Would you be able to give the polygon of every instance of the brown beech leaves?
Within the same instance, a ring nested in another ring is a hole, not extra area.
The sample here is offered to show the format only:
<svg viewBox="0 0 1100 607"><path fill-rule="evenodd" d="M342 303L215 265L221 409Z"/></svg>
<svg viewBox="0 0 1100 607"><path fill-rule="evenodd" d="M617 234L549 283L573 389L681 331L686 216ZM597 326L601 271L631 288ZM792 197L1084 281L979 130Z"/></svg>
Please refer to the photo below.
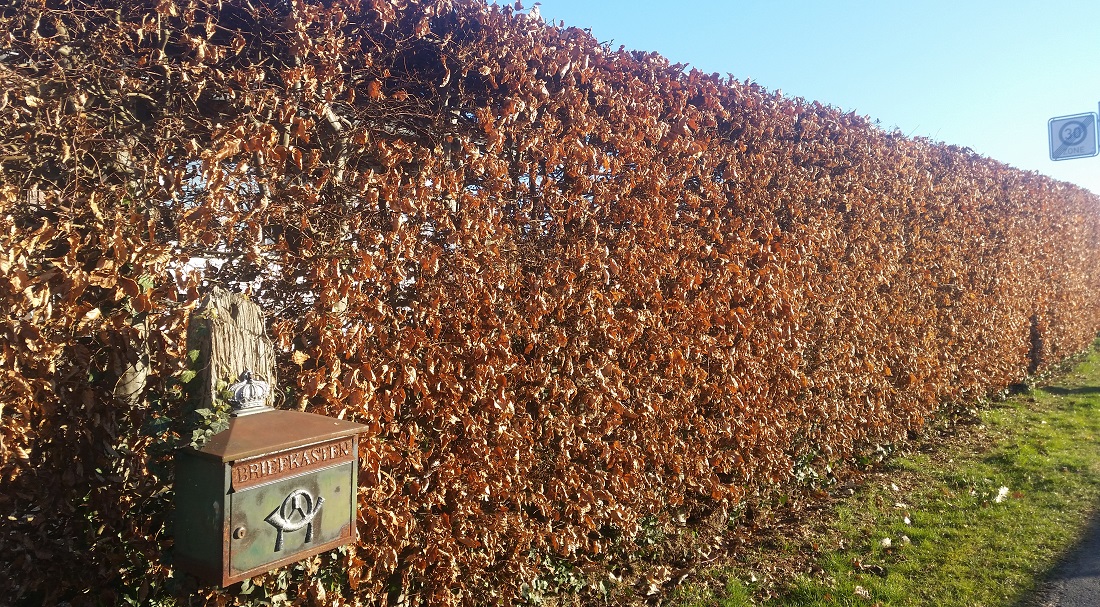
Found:
<svg viewBox="0 0 1100 607"><path fill-rule="evenodd" d="M0 561L10 565L0 589L21 601L113 604L187 589L168 573L170 456L187 410L186 320L197 299L214 284L247 292L266 309L278 350L283 404L370 424L361 455L359 546L338 563L345 588L328 588L327 600L349 605L353 589L367 603L411 594L435 605L510 603L547 555L599 557L618 536L636 534L640 520L749 501L794 481L797 467L840 460L869 445L898 440L948 402L975 400L1088 345L1100 327L1100 221L1095 194L954 147L882 131L865 118L668 62L659 55L606 48L582 30L553 26L470 0L223 0L17 0L0 8L0 510ZM314 567L290 581L289 593L305 602L322 578ZM212 605L238 600L210 592Z"/></svg>

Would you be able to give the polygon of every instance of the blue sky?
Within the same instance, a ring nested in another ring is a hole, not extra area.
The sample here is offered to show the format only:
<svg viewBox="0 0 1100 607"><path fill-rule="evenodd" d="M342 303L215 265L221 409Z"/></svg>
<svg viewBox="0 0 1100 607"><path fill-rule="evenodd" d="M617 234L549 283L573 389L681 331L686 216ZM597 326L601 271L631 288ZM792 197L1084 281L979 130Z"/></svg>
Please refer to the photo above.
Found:
<svg viewBox="0 0 1100 607"><path fill-rule="evenodd" d="M911 1L803 0L742 1L692 0L657 2L618 0L541 0L540 12L544 19L590 29L598 40L633 49L659 52L674 62L753 81L789 96L816 100L877 119L883 127L967 147L1008 164L1081 185L1100 195L1100 157L1050 161L1047 120L1057 116L1097 111L1100 96L1100 0L1060 1L915 0Z"/></svg>

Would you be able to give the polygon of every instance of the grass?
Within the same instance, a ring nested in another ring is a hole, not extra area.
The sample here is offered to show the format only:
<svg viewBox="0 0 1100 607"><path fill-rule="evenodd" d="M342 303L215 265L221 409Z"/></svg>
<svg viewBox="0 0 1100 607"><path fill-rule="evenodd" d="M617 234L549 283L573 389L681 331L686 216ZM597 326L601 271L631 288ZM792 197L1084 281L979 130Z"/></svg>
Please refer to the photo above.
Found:
<svg viewBox="0 0 1100 607"><path fill-rule="evenodd" d="M679 592L673 603L686 607L759 605L952 606L1023 606L1035 603L1044 577L1081 537L1100 503L1100 357L1095 349L1068 371L1048 379L1050 384L987 406L965 424L932 431L907 452L890 458L860 482L850 495L834 498L798 531L779 533L772 545L731 566L710 570ZM771 571L772 579L758 579L754 571L767 571L769 561L788 564Z"/></svg>

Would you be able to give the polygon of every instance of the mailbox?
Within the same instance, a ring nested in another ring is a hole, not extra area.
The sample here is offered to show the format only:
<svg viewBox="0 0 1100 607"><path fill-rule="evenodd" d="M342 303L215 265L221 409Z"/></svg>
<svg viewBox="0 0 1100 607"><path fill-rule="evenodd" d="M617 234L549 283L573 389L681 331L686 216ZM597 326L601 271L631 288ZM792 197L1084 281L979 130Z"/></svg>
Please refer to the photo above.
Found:
<svg viewBox="0 0 1100 607"><path fill-rule="evenodd" d="M227 430L212 436L201 449L184 448L176 455L174 559L179 567L201 579L226 586L356 540L357 469L358 434L366 428L359 424L304 412L268 409L255 385L246 373L235 387L236 410Z"/></svg>

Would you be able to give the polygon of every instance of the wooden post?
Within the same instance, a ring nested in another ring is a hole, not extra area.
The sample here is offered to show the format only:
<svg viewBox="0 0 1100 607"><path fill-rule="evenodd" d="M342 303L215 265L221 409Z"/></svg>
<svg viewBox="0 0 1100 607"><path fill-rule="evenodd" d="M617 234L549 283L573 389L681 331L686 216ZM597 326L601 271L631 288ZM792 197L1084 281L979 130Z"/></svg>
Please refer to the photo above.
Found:
<svg viewBox="0 0 1100 607"><path fill-rule="evenodd" d="M250 370L256 378L275 384L275 368L274 345L266 335L262 309L246 297L216 287L201 303L189 322L187 345L189 353L199 352L195 361L194 396L195 409L213 408L219 391L236 382L243 371ZM267 405L273 406L274 389L269 393Z"/></svg>

